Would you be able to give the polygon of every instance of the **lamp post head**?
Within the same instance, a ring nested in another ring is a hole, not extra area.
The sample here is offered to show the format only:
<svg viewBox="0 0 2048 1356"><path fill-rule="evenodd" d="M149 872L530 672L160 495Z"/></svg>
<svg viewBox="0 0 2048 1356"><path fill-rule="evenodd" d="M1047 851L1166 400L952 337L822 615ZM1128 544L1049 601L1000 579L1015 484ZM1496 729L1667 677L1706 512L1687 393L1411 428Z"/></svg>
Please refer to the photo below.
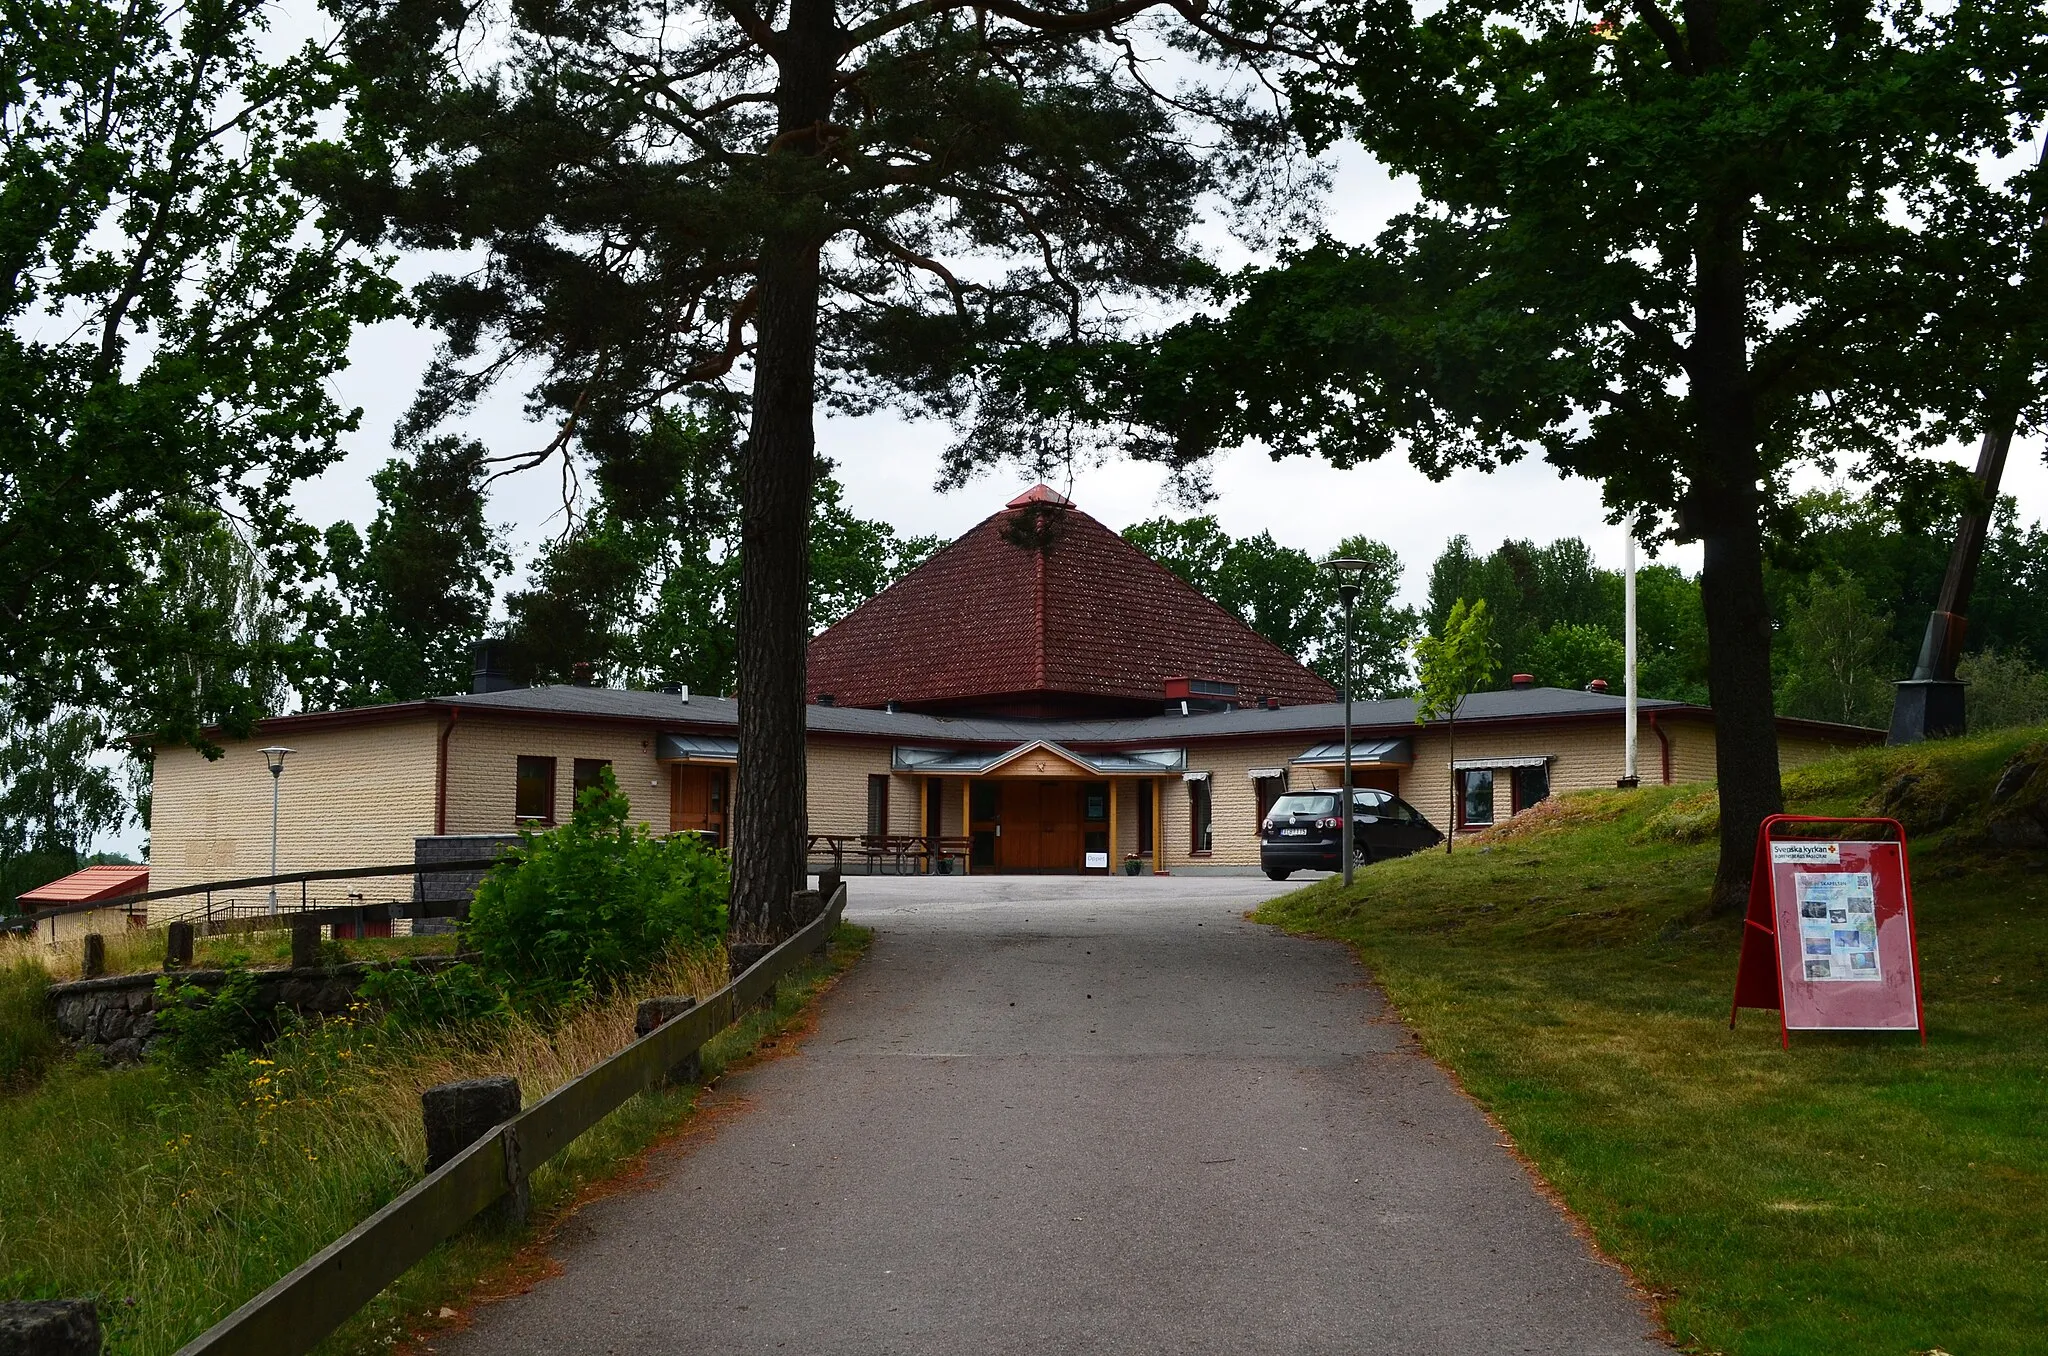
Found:
<svg viewBox="0 0 2048 1356"><path fill-rule="evenodd" d="M265 758L268 769L274 778L280 777L284 766L285 757L296 750L282 746L270 746L261 750Z"/></svg>
<svg viewBox="0 0 2048 1356"><path fill-rule="evenodd" d="M1321 567L1338 572L1341 581L1338 590L1340 602L1348 610L1353 607L1361 592L1361 588L1357 581L1360 574L1372 567L1372 562L1356 558L1337 557L1321 562Z"/></svg>

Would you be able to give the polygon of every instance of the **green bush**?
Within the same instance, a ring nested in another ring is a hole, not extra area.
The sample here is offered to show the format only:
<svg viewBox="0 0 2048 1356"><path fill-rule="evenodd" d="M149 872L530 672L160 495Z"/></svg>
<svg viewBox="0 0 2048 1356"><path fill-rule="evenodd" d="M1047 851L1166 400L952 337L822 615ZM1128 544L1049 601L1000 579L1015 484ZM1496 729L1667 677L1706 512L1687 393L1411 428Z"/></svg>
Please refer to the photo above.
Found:
<svg viewBox="0 0 2048 1356"><path fill-rule="evenodd" d="M628 804L607 767L599 784L583 791L569 823L546 833L528 831L478 886L465 931L466 943L480 954L485 972L525 1006L554 1006L612 986L622 977L650 966L676 944L709 945L723 938L730 873L725 855L688 833L659 838L629 819Z"/></svg>
<svg viewBox="0 0 2048 1356"><path fill-rule="evenodd" d="M421 971L410 960L400 960L389 968L367 973L358 989L359 998L384 1009L392 1019L403 1025L442 1028L457 1028L494 1022L509 1013L504 995L474 966L464 963L434 972Z"/></svg>
<svg viewBox="0 0 2048 1356"><path fill-rule="evenodd" d="M57 1053L61 1044L47 1008L48 975L42 964L25 956L0 972L0 1092L34 1083Z"/></svg>
<svg viewBox="0 0 2048 1356"><path fill-rule="evenodd" d="M167 974L156 981L156 1021L160 1038L154 1049L159 1058L193 1072L211 1069L235 1051L256 1051L276 1026L276 1008L258 1003L256 974L237 966L229 968L224 982L214 991Z"/></svg>

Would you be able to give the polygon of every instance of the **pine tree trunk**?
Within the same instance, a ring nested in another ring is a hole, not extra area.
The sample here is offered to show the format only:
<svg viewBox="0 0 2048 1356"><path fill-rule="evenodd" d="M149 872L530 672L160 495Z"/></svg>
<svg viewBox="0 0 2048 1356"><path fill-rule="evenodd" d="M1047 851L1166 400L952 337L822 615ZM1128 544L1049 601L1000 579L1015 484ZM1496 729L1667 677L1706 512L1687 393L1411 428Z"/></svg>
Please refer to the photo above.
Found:
<svg viewBox="0 0 2048 1356"><path fill-rule="evenodd" d="M793 895L804 886L806 838L806 653L809 636L809 531L815 461L814 418L822 216L803 168L793 165L779 178L790 188L784 219L764 238L758 275L752 423L740 463L740 590L737 634L739 785L733 808L733 885L729 918L735 938L752 941L782 940L796 929ZM822 127L829 113L836 56L836 24L831 0L796 0L780 57L779 122L784 134ZM786 138L770 160L814 156L820 140L800 135Z"/></svg>
<svg viewBox="0 0 2048 1356"><path fill-rule="evenodd" d="M1772 629L1763 571L1761 468L1754 399L1749 384L1741 220L1732 213L1702 242L1697 259L1695 362L1692 385L1700 449L1685 506L1685 525L1704 545L1701 591L1709 647L1708 684L1714 715L1720 814L1720 850L1710 907L1715 914L1739 910L1746 904L1757 830L1763 819L1783 808L1771 670Z"/></svg>

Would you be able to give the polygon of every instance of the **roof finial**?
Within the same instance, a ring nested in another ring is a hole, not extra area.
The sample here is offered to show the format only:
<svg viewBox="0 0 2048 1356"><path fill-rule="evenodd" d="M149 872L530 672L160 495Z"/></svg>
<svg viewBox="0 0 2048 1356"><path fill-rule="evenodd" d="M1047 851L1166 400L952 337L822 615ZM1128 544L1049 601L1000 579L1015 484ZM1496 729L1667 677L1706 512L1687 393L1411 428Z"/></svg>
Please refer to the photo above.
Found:
<svg viewBox="0 0 2048 1356"><path fill-rule="evenodd" d="M1007 503L1005 508L1016 509L1038 504L1046 504L1064 508L1073 506L1073 501L1043 483L1039 483Z"/></svg>

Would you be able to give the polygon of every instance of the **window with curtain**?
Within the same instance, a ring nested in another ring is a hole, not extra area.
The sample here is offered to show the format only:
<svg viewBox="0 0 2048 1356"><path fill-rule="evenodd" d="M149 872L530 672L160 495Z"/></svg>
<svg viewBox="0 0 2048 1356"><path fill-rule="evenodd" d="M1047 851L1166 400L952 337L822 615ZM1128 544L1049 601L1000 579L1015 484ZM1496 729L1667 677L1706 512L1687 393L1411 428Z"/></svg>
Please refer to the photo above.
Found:
<svg viewBox="0 0 2048 1356"><path fill-rule="evenodd" d="M554 815L554 786L556 761L553 757L521 756L517 758L515 792L515 819L523 823L552 823Z"/></svg>
<svg viewBox="0 0 2048 1356"><path fill-rule="evenodd" d="M1212 851L1213 841L1211 783L1205 778L1186 782L1190 806L1190 847L1192 852L1205 853Z"/></svg>
<svg viewBox="0 0 2048 1356"><path fill-rule="evenodd" d="M1494 772L1489 769L1471 769L1460 772L1460 827L1483 827L1494 823Z"/></svg>

